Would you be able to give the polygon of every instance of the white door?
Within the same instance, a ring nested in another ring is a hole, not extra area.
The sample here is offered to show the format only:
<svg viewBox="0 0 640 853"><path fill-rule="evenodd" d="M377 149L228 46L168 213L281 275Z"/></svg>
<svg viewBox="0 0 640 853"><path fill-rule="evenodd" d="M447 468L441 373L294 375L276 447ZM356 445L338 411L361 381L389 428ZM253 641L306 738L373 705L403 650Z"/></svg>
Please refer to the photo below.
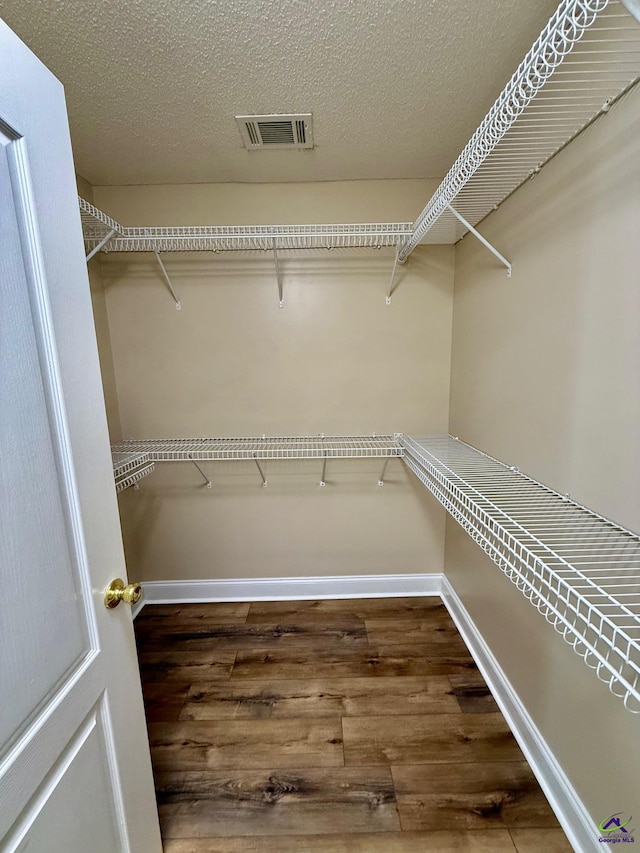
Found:
<svg viewBox="0 0 640 853"><path fill-rule="evenodd" d="M161 846L129 606L108 611L101 602L108 581L125 573L87 277L82 244L68 128L62 86L0 20L0 581L0 849L53 853L159 853Z"/></svg>

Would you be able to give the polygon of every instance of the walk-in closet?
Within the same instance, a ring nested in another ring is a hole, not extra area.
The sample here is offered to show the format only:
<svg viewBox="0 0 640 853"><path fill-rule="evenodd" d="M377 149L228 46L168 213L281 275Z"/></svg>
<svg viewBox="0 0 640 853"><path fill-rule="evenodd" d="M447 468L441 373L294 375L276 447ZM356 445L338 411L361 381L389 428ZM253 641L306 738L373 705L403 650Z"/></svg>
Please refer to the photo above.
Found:
<svg viewBox="0 0 640 853"><path fill-rule="evenodd" d="M37 845L59 782L73 777L79 731L100 731L104 785L115 839L96 849L157 853L154 787L165 853L447 853L595 851L607 843L631 842L640 805L640 379L640 276L637 255L640 208L640 10L636 0L452 3L192 2L169 8L152 3L59 4L54 17L37 0L21 0L3 13L7 24L65 85L75 174L62 203L71 249L56 245L55 216L41 213L42 257L74 258L75 289L66 303L62 259L47 298L60 357L34 343L56 384L57 357L65 406L48 402L62 436L68 419L72 462L56 463L82 511L68 528L96 566L75 586L94 651L129 660L100 687L31 788L6 764L7 789L21 789L0 836L12 851ZM8 186L28 186L11 146L23 137L8 111L7 128ZM49 828L59 850L81 851L83 843ZM130 716L132 730L118 747L116 733ZM102 395L82 390L95 372ZM49 192L34 165L35 195ZM135 739L138 758L122 759ZM91 525L106 516L111 533ZM0 93L14 91L7 71ZM73 358L87 359L86 378Z"/></svg>

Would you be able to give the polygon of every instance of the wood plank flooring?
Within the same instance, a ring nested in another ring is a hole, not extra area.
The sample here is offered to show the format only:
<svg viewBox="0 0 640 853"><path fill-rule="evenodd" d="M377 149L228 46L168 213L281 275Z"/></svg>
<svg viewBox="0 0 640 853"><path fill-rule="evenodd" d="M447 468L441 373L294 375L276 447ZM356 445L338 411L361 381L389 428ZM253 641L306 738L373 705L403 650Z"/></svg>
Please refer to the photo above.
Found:
<svg viewBox="0 0 640 853"><path fill-rule="evenodd" d="M490 853L570 853L571 848L444 606L437 598L384 599L145 606L135 624L165 853Z"/></svg>

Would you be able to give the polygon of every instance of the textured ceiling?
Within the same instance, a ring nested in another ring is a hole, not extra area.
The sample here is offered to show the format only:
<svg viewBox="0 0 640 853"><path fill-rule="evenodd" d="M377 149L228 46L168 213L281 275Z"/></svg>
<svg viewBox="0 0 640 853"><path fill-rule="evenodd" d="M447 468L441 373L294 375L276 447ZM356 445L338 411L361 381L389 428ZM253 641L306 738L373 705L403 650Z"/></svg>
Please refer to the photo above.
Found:
<svg viewBox="0 0 640 853"><path fill-rule="evenodd" d="M243 181L300 181L443 176L558 4L555 0L322 0L181 0L175 3L148 0L2 0L2 17L65 84L77 171L96 185ZM309 151L244 151L234 119L235 114L306 112L313 111L316 148Z"/></svg>

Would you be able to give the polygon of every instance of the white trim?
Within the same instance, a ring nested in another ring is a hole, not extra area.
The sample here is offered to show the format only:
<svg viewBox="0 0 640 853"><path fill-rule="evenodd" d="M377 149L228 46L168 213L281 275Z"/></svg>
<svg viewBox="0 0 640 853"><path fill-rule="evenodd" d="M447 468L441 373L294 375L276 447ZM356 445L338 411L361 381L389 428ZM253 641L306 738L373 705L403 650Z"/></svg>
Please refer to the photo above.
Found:
<svg viewBox="0 0 640 853"><path fill-rule="evenodd" d="M602 849L598 842L597 826L590 817L583 803L509 681L499 663L482 637L468 612L447 578L442 578L442 599L481 672L560 823L574 849L584 853Z"/></svg>
<svg viewBox="0 0 640 853"><path fill-rule="evenodd" d="M134 618L144 604L238 601L297 600L415 596L440 596L443 575L439 573L427 574L408 574L273 578L222 579L143 582L143 598L138 608L134 610Z"/></svg>

